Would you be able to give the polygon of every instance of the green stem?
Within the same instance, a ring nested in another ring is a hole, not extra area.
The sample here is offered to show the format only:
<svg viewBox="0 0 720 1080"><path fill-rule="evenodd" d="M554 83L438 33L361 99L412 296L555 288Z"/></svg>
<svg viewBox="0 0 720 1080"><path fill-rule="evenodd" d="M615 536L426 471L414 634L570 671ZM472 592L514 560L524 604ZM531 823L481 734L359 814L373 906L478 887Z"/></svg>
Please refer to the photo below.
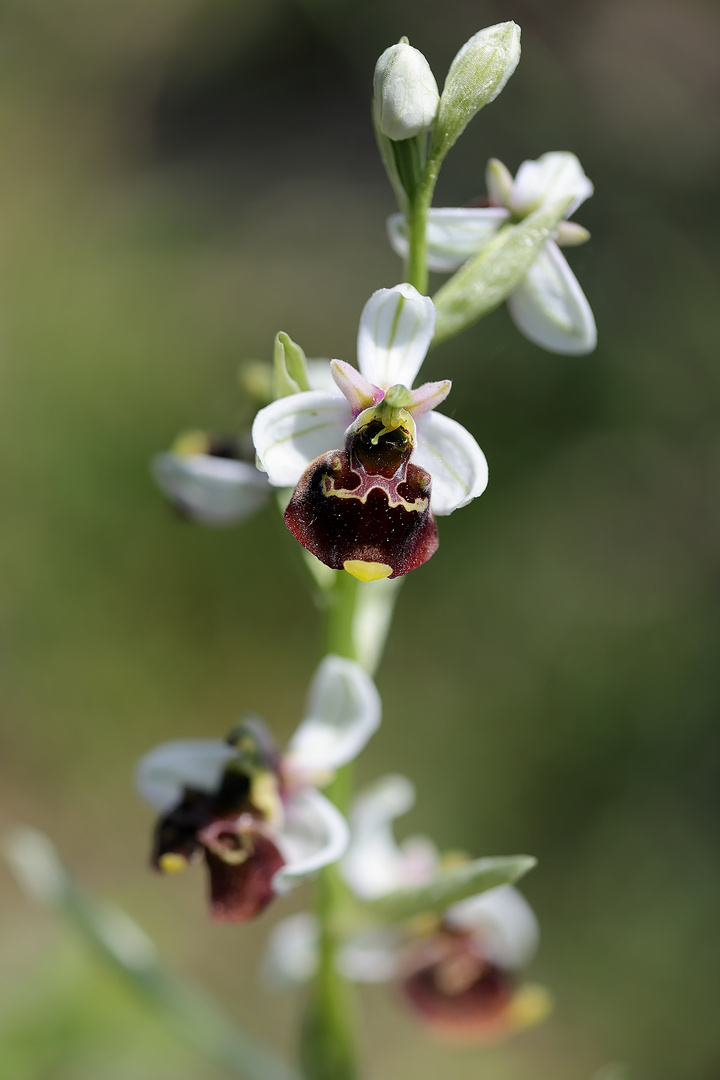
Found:
<svg viewBox="0 0 720 1080"><path fill-rule="evenodd" d="M353 660L359 660L354 630L354 624L359 594L360 582L345 571L339 571L330 595L326 626L324 654L332 653Z"/></svg>
<svg viewBox="0 0 720 1080"><path fill-rule="evenodd" d="M440 161L431 157L426 165L421 182L410 205L407 217L409 233L409 250L406 265L406 278L421 294L426 295L428 286L427 250L426 230L428 214L432 201L440 167Z"/></svg>
<svg viewBox="0 0 720 1080"><path fill-rule="evenodd" d="M357 1080L357 1054L353 1020L355 1011L351 987L337 969L337 953L340 943L337 931L338 914L347 904L347 889L336 864L322 870L319 879L316 911L320 929L318 971L311 989L301 1034L301 1065L306 1080ZM340 572L329 594L324 651L362 662L362 650L357 639L358 607L364 596L361 584L348 573ZM426 226L440 164L432 158L427 163L422 178L410 202L408 217L410 244L406 270L407 281L425 295L428 283ZM326 793L343 813L347 813L352 799L352 765L340 770ZM391 596L387 610L388 622L394 601ZM373 666L380 658L375 654Z"/></svg>

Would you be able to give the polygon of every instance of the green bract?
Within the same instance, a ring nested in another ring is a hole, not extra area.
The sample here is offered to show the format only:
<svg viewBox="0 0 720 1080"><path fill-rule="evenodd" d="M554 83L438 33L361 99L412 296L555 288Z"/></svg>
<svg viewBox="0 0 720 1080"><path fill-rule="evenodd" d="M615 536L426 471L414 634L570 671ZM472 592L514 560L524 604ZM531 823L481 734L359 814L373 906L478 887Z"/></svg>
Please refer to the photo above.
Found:
<svg viewBox="0 0 720 1080"><path fill-rule="evenodd" d="M569 197L541 207L518 224L504 226L476 257L467 262L433 297L437 312L435 344L467 328L507 299L525 276L544 245L557 228L571 201Z"/></svg>
<svg viewBox="0 0 720 1080"><path fill-rule="evenodd" d="M478 32L463 46L454 58L447 76L441 97L430 152L430 158L442 160L477 112L496 98L514 71L520 58L520 29L513 21L492 25Z"/></svg>
<svg viewBox="0 0 720 1080"><path fill-rule="evenodd" d="M276 399L289 396L310 389L307 367L307 361L303 349L298 345L284 332L280 332L276 335L274 347L274 395Z"/></svg>
<svg viewBox="0 0 720 1080"><path fill-rule="evenodd" d="M502 885L513 884L533 868L538 860L528 855L475 859L441 871L430 881L419 886L403 888L364 902L362 906L364 912L383 922L402 922L427 913L441 913L451 905L467 898Z"/></svg>

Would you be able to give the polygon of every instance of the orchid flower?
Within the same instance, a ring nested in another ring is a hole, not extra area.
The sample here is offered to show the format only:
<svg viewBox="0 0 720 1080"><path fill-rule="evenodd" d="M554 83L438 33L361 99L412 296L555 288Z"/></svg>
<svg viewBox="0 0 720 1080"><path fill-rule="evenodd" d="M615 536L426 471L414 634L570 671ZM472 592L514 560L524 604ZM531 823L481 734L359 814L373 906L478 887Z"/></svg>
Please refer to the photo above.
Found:
<svg viewBox="0 0 720 1080"><path fill-rule="evenodd" d="M232 526L250 516L264 504L271 491L267 478L254 464L242 460L238 441L234 439L211 437L202 432L192 432L179 437L169 451L155 455L151 462L152 475L161 490L182 515L204 524L217 527Z"/></svg>
<svg viewBox="0 0 720 1080"><path fill-rule="evenodd" d="M585 175L577 158L570 152L549 152L536 159L523 162L514 178L500 161L492 158L487 169L488 205L480 207L431 209L427 217L428 268L441 272L453 272L483 249L504 225L520 221L543 205L568 199L565 220L593 193L593 185ZM519 330L534 343L552 352L578 355L591 352L595 348L597 336L593 313L581 288L561 251L559 246L575 246L589 240L589 233L579 225L563 220L554 239L548 240L521 283L508 298L508 309ZM407 256L409 245L406 220L403 214L395 213L388 220L389 239L394 250L403 257Z"/></svg>
<svg viewBox="0 0 720 1080"><path fill-rule="evenodd" d="M441 918L423 917L405 926L378 926L347 939L338 953L338 967L347 978L359 982L395 982L408 1006L435 1034L461 1040L491 1041L541 1021L549 1010L549 998L544 988L516 982L514 972L528 962L538 946L538 920L521 894L510 885L501 885L449 906ZM393 821L412 807L415 796L412 784L404 776L386 776L357 799L350 819L351 841L340 865L344 878L358 900L373 900L399 889L426 884L445 864L431 840L418 835L398 844L393 836ZM271 934L265 961L265 979L276 986L297 984L312 978L317 966L318 926L312 914L301 913L279 922Z"/></svg>
<svg viewBox="0 0 720 1080"><path fill-rule="evenodd" d="M433 515L448 515L481 494L487 485L487 461L473 437L455 420L434 411L450 392L450 380L427 383L411 389L435 333L434 303L407 283L375 292L363 309L358 336L358 370L340 360L330 361L336 392L307 391L281 398L258 412L251 431L260 464L273 486L296 488L285 513L285 523L299 542L329 567L344 569L364 581L402 575L426 561L437 548L437 530Z"/></svg>
<svg viewBox="0 0 720 1080"><path fill-rule="evenodd" d="M279 754L263 722L253 718L239 725L226 740L184 739L163 743L143 757L136 768L136 782L141 796L161 813L155 831L151 861L156 870L166 873L185 869L188 864L204 858L209 874L212 917L222 921L241 922L260 913L276 894L342 856L350 837L345 819L318 789L331 780L336 769L354 759L380 724L381 702L373 681L355 662L332 655L323 659L312 682L305 716L283 756Z"/></svg>

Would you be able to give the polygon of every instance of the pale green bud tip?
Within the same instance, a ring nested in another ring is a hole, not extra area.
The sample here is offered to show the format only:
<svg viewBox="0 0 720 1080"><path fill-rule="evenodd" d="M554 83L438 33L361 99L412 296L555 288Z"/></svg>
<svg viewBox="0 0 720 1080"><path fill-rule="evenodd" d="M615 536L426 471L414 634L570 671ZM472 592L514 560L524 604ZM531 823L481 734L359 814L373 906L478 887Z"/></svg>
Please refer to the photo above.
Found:
<svg viewBox="0 0 720 1080"><path fill-rule="evenodd" d="M504 164L499 159L491 158L488 163L486 173L486 181L489 195L492 202L497 205L507 207L512 196L513 186L513 176Z"/></svg>
<svg viewBox="0 0 720 1080"><path fill-rule="evenodd" d="M438 109L439 95L437 84L427 61L421 52L410 45L404 39L382 52L376 66L374 80L375 110L380 131L389 138L396 141L412 138L432 126Z"/></svg>
<svg viewBox="0 0 720 1080"><path fill-rule="evenodd" d="M520 58L520 28L513 21L493 25L478 32L459 50L451 65L443 90L431 154L440 158L444 156L476 113L496 98L514 71Z"/></svg>

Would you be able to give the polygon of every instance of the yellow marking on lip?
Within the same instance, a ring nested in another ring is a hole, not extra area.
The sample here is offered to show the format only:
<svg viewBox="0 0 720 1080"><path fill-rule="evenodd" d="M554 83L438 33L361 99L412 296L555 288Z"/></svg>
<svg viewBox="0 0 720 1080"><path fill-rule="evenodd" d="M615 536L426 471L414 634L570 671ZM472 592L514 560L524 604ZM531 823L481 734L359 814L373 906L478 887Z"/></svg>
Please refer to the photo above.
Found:
<svg viewBox="0 0 720 1080"><path fill-rule="evenodd" d="M384 563L359 560L345 560L342 567L350 574L357 579L363 582L369 582L383 579L389 577L393 571L392 567Z"/></svg>
<svg viewBox="0 0 720 1080"><path fill-rule="evenodd" d="M334 479L327 474L322 477L322 492L327 497L334 497L342 499L354 499L365 505L370 493L375 490L383 491L387 498L389 509L395 509L401 506L407 511L412 512L422 513L428 508L428 498L421 498L411 502L398 495L394 500L385 487L379 484L373 485L364 495L360 495L354 490L348 490L336 488Z"/></svg>
<svg viewBox="0 0 720 1080"><path fill-rule="evenodd" d="M170 874L182 872L187 868L188 862L186 858L178 853L168 852L160 856L158 865L161 872Z"/></svg>

